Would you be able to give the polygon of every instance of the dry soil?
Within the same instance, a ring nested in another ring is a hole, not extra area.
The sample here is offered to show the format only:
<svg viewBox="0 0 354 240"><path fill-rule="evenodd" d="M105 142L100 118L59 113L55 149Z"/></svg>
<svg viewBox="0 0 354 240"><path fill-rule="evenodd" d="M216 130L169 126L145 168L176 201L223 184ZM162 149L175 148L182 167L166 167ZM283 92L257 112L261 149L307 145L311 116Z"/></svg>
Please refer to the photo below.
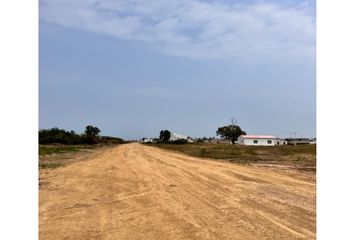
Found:
<svg viewBox="0 0 354 240"><path fill-rule="evenodd" d="M112 148L90 155L88 160L76 162L66 166L51 170L41 170L40 175L43 183L40 187L39 206L39 229L40 239L46 240L71 239L75 240L86 239L231 239L315 239L316 223L316 182L283 172L212 160L200 159L139 144L133 143Z"/></svg>

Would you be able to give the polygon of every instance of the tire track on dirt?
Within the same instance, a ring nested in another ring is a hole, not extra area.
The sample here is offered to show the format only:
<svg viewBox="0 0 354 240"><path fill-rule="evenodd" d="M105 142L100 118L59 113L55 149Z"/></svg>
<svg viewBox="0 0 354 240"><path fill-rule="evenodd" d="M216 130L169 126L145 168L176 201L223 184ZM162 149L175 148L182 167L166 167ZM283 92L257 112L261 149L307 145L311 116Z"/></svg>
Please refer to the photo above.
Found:
<svg viewBox="0 0 354 240"><path fill-rule="evenodd" d="M41 239L195 239L315 239L316 218L315 207L315 183L284 173L246 166L191 157L138 144L125 144L93 156L90 160L74 163L65 167L41 173L50 184L40 188L39 228Z"/></svg>

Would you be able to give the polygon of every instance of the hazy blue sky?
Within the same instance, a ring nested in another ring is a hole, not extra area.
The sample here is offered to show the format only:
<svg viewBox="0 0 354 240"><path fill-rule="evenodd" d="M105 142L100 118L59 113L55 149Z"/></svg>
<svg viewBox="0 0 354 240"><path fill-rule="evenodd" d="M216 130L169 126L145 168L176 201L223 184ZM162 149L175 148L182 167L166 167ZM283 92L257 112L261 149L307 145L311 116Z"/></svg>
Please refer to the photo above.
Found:
<svg viewBox="0 0 354 240"><path fill-rule="evenodd" d="M146 1L138 0L106 1L72 0L40 0L40 128L58 127L81 132L88 123L98 126L103 134L127 138L156 137L162 128L196 137L215 136L216 128L229 123L232 116L237 120L239 125L249 134L270 134L287 138L291 131L298 131L298 136L311 137L316 135L315 1L232 1L158 0Z"/></svg>

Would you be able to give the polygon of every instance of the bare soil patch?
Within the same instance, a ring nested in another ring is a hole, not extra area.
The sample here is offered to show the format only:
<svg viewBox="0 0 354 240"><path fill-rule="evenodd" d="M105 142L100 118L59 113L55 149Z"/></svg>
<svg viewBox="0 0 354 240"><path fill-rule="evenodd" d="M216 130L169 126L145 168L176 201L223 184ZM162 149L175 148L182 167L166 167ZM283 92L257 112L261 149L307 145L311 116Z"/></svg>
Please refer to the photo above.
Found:
<svg viewBox="0 0 354 240"><path fill-rule="evenodd" d="M39 200L39 233L40 239L52 240L65 239L149 239L153 240L166 239L310 239L316 239L316 179L307 179L298 174L269 170L264 167L249 166L223 161L207 160L139 144L126 144L87 155L86 161L76 161L65 166L54 169L42 169L43 179L47 184L41 185Z"/></svg>

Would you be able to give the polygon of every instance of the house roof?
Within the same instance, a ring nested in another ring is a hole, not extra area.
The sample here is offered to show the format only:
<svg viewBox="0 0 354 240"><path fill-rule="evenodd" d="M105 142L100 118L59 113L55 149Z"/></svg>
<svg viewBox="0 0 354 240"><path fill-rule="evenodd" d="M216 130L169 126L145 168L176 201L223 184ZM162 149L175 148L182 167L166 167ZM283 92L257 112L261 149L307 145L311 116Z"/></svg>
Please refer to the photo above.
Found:
<svg viewBox="0 0 354 240"><path fill-rule="evenodd" d="M276 137L271 135L241 135L240 137L244 138L245 139L276 139Z"/></svg>

